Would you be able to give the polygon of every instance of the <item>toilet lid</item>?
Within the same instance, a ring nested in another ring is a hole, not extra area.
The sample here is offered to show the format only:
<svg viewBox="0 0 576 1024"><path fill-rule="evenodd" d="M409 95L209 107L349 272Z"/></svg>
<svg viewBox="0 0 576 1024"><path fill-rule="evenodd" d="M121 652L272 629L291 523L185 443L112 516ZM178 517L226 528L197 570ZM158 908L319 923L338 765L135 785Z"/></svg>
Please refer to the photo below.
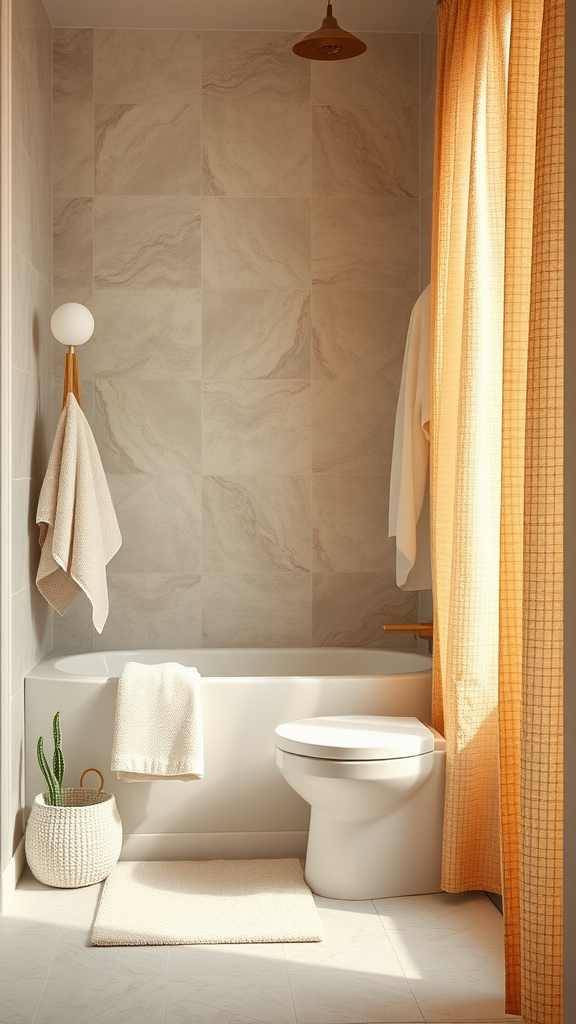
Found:
<svg viewBox="0 0 576 1024"><path fill-rule="evenodd" d="M393 717L358 715L346 715L304 719L279 725L276 729L276 746L285 751L315 757L336 760L380 760L413 756L434 750L434 734L415 717Z"/></svg>

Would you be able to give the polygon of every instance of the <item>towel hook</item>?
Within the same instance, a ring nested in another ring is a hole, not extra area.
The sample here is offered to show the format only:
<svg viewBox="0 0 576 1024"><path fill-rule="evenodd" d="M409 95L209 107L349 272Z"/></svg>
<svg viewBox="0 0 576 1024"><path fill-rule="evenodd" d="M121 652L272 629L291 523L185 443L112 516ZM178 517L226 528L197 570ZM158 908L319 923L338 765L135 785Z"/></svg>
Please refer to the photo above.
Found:
<svg viewBox="0 0 576 1024"><path fill-rule="evenodd" d="M75 349L88 341L92 336L95 326L94 317L88 308L82 304L75 302L61 304L54 312L51 319L51 330L54 337L62 344L68 347L65 360L63 395L63 409L68 395L71 391L81 406L81 390L77 356Z"/></svg>

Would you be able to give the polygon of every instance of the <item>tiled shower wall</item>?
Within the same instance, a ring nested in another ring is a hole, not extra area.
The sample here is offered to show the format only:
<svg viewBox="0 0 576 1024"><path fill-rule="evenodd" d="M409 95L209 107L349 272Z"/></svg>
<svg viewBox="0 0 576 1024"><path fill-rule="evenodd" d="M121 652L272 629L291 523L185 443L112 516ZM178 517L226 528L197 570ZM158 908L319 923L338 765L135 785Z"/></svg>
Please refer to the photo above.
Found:
<svg viewBox="0 0 576 1024"><path fill-rule="evenodd" d="M293 56L291 33L56 29L54 35L54 303L84 301L96 315L96 334L80 354L85 408L98 442L125 542L109 566L110 616L101 637L92 630L89 606L82 597L55 627L55 645L71 648L318 645L399 646L382 633L382 622L410 620L417 614L417 595L403 593L394 586L394 546L387 536L387 507L394 418L408 318L419 289L419 35L369 35L366 55L346 63L312 63ZM55 377L60 387L62 350L57 352Z"/></svg>

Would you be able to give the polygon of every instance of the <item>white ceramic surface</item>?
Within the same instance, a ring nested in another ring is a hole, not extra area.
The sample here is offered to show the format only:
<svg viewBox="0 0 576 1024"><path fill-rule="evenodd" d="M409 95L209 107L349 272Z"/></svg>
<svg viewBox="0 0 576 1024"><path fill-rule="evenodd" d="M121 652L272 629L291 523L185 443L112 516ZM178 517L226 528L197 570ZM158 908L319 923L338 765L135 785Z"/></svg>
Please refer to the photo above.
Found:
<svg viewBox="0 0 576 1024"><path fill-rule="evenodd" d="M27 675L25 685L26 707L26 794L28 808L43 784L34 753L39 734L48 737L53 714L60 709L67 769L66 784L74 784L83 768L94 765L104 772L106 790L115 794L124 829L123 859L173 859L222 857L303 856L306 844L310 808L284 780L275 765L274 729L283 722L304 717L353 714L411 716L427 721L430 713L430 660L427 656L401 652L336 648L297 649L151 650L114 651L75 655L52 654ZM169 660L196 666L200 673L205 755L205 778L188 784L172 781L130 785L117 780L110 771L117 679L127 660L152 664Z"/></svg>

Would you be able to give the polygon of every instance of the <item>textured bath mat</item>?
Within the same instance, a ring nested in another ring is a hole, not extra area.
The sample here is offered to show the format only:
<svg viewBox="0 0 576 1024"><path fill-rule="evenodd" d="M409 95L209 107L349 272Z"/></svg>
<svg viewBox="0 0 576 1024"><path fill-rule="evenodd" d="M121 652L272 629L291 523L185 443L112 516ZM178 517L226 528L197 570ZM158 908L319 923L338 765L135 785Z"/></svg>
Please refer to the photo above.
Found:
<svg viewBox="0 0 576 1024"><path fill-rule="evenodd" d="M296 859L269 859L265 860L243 860L120 862L113 868L104 886L92 933L92 944L97 946L317 941L324 939L324 933L312 895L304 880L300 861Z"/></svg>

